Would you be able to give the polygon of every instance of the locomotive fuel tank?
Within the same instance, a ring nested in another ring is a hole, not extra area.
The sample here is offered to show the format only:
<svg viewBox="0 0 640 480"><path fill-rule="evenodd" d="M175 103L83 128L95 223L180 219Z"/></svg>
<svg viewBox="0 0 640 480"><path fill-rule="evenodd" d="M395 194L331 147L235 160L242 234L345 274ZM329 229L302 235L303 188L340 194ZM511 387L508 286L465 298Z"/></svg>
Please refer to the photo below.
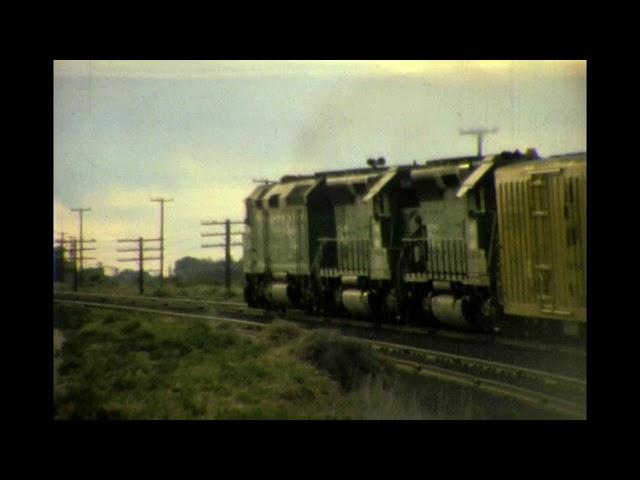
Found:
<svg viewBox="0 0 640 480"><path fill-rule="evenodd" d="M267 285L265 292L265 295L270 305L282 308L293 307L295 302L295 293L292 286L284 282L272 282Z"/></svg>
<svg viewBox="0 0 640 480"><path fill-rule="evenodd" d="M370 300L371 300L371 292L355 288L348 288L343 290L341 296L342 304L349 313L355 316L370 316L372 312Z"/></svg>
<svg viewBox="0 0 640 480"><path fill-rule="evenodd" d="M441 294L433 296L427 301L431 303L428 307L437 320L444 324L459 328L469 329L474 327L468 318L466 305L467 301L464 297L457 298L453 295L449 294Z"/></svg>

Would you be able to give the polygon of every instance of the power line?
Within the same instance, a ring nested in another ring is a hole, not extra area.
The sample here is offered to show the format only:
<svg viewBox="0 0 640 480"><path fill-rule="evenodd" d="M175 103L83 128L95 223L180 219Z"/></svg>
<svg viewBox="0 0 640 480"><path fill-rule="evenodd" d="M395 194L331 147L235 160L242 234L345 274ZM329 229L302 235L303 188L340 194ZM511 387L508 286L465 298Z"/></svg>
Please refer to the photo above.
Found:
<svg viewBox="0 0 640 480"><path fill-rule="evenodd" d="M65 240L63 235L62 239L56 240L56 243L60 243L61 247L62 259L62 268L64 273L64 244L70 244L70 254L71 258L70 263L72 263L73 269L73 290L77 292L79 283L78 274L77 264L78 260L78 240L74 236L70 236Z"/></svg>
<svg viewBox="0 0 640 480"><path fill-rule="evenodd" d="M76 247L76 254L79 250L80 253L79 260L80 267L79 282L81 285L83 282L83 260L87 259L96 259L93 257L84 257L84 250L95 250L95 248L85 248L83 243L91 243L95 242L95 239L85 241L83 237L83 213L86 212L91 211L91 208L77 207L79 208L71 208L71 211L79 213L79 248Z"/></svg>
<svg viewBox="0 0 640 480"><path fill-rule="evenodd" d="M203 244L201 248L215 248L222 247L225 251L225 285L227 290L230 290L231 282L231 261L230 248L233 246L241 246L243 243L231 243L231 236L236 235L242 235L243 232L231 232L231 225L245 224L241 221L232 221L228 219L224 221L205 221L201 222L201 225L206 226L217 226L224 225L225 229L224 233L201 233L201 237L205 237L224 236L224 243L214 244Z"/></svg>
<svg viewBox="0 0 640 480"><path fill-rule="evenodd" d="M144 253L150 251L161 251L161 248L144 248L144 242L157 241L161 239L144 239L140 237L137 239L121 239L117 241L120 243L125 243L138 242L138 248L124 249L118 249L117 252L138 252L137 258L127 258L117 259L117 261L122 262L136 261L139 265L139 291L141 295L144 294L144 261L160 260L161 257L144 257Z"/></svg>

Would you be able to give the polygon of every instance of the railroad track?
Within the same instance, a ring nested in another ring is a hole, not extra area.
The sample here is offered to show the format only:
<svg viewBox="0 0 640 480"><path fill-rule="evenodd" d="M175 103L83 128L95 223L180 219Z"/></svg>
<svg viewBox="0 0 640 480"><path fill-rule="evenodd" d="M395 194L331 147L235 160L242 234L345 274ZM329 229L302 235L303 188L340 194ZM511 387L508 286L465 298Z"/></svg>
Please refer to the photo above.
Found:
<svg viewBox="0 0 640 480"><path fill-rule="evenodd" d="M351 336L352 339L370 346L398 368L412 373L462 385L558 414L566 418L579 419L586 419L586 409L584 400L586 395L586 382L580 379L484 359L394 343ZM101 302L61 299L54 299L54 303L83 306L91 308L102 308L160 314L177 317L231 323L249 330L262 330L271 322L268 318L258 321L214 315L188 313L134 306L118 305Z"/></svg>
<svg viewBox="0 0 640 480"><path fill-rule="evenodd" d="M498 345L545 354L559 354L568 356L586 358L586 349L558 344L545 343L537 341L529 341L478 333L402 325L384 324L376 324L375 328L382 331L424 336L484 344ZM55 295L59 296L63 295L77 298L88 297L118 298L138 302L156 302L169 307L169 303L196 304L209 305L213 307L231 308L243 311L243 313L259 316L264 316L264 310L248 307L246 303L195 298L159 297L95 292L56 292ZM325 323L329 322L333 325L338 327L343 326L361 328L372 328L372 323L367 321L348 318L328 318L304 314L302 311L291 309L288 315L297 320L308 322Z"/></svg>

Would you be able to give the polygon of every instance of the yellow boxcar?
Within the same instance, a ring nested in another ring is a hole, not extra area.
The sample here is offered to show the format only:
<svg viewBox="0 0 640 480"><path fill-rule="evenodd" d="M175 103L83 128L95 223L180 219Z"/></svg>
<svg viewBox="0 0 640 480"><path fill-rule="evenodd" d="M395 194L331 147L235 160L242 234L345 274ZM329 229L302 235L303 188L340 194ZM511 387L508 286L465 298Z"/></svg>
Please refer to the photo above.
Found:
<svg viewBox="0 0 640 480"><path fill-rule="evenodd" d="M500 262L499 295L506 314L580 322L586 322L586 152L524 162L497 169L495 174L497 198Z"/></svg>

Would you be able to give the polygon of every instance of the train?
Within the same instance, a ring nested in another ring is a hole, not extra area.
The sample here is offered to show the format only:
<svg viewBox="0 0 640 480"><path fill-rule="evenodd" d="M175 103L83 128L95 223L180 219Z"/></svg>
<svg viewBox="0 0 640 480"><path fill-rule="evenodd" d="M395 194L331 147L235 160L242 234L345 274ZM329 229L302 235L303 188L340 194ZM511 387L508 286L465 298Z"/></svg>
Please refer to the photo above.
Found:
<svg viewBox="0 0 640 480"><path fill-rule="evenodd" d="M326 171L305 175L285 175L277 182L259 184L245 200L246 214L243 241L244 297L249 306L282 311L292 308L319 315L360 317L380 322L392 322L492 332L511 324L551 325L569 335L584 335L586 324L586 151L542 158L533 148L522 153L518 150L483 156L447 158L388 167L384 158L368 159L366 168Z"/></svg>

